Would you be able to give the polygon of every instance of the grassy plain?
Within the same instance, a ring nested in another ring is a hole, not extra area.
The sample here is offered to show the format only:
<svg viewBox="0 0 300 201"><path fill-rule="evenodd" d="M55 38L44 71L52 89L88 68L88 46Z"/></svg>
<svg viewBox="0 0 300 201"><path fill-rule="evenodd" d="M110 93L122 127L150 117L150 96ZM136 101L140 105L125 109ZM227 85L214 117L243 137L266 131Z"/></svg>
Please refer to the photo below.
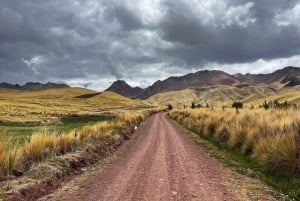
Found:
<svg viewBox="0 0 300 201"><path fill-rule="evenodd" d="M63 88L61 89L55 89L27 92L29 91L23 91L4 89L0 89L0 121L19 122L35 122L46 123L59 122L62 117L73 115L102 115L108 113L126 113L126 111L134 111L136 110L150 108L151 106L145 104L140 101L132 100L124 97L112 92L107 92L99 93L91 90L79 88Z"/></svg>

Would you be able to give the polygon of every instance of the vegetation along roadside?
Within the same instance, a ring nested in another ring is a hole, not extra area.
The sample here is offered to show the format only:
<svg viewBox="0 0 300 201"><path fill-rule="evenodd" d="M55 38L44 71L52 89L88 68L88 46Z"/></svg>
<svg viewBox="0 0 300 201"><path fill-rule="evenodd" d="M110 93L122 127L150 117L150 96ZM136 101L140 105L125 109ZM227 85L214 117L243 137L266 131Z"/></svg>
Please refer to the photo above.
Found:
<svg viewBox="0 0 300 201"><path fill-rule="evenodd" d="M122 145L124 141L130 139L130 135L143 120L155 111L151 110L144 110L138 111L134 114L121 115L110 121L105 121L90 125L85 126L78 130L60 134L60 135L50 132L35 133L23 144L12 143L8 140L1 143L0 152L0 159L1 191L0 195L6 199L16 196L26 197L30 196L33 186L46 183L53 180L53 178L60 178L67 174L72 174L71 168L77 170L89 163L93 163L110 153L114 152L118 147ZM45 192L41 192L42 196Z"/></svg>
<svg viewBox="0 0 300 201"><path fill-rule="evenodd" d="M206 109L188 109L184 110L174 110L169 113L170 118L182 125L185 128L196 134L190 134L196 142L211 150L218 150L216 155L220 158L223 158L228 165L232 166L240 172L249 176L260 178L283 193L289 195L288 199L277 192L276 197L285 200L295 199L300 200L300 193L299 158L297 158L299 150L298 138L299 134L300 116L298 110L266 110L261 109L257 110L240 110L238 113L234 110L219 111L217 110L213 111Z"/></svg>

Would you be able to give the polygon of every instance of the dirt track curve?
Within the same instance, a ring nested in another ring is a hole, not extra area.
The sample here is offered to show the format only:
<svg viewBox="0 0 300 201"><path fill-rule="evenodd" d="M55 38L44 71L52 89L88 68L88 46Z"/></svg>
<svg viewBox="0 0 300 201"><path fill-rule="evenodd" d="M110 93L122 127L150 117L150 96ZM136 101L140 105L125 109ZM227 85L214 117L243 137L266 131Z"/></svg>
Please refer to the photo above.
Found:
<svg viewBox="0 0 300 201"><path fill-rule="evenodd" d="M142 135L126 156L120 159L100 172L90 177L87 182L85 187L74 191L70 191L65 189L63 193L57 193L47 197L43 200L88 201L107 201L148 200L194 200L215 201L248 200L276 200L265 192L266 187L258 181L238 174L226 168L206 153L196 145L179 129L169 122L165 113L160 113L152 116L144 123Z"/></svg>

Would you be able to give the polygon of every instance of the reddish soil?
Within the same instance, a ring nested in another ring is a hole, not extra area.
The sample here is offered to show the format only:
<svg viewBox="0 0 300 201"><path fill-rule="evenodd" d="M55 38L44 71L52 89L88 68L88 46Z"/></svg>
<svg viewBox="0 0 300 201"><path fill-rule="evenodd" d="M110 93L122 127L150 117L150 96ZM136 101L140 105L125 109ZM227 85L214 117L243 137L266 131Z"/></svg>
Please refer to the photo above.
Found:
<svg viewBox="0 0 300 201"><path fill-rule="evenodd" d="M74 182L66 186L53 194L39 200L91 201L161 200L200 200L215 201L223 200L276 200L266 193L267 187L259 181L240 175L225 167L192 142L182 131L169 122L165 113L160 113L152 116L143 124L142 129L143 133L125 157L121 158L102 170L85 179L84 185L79 182ZM82 185L75 190L74 185Z"/></svg>

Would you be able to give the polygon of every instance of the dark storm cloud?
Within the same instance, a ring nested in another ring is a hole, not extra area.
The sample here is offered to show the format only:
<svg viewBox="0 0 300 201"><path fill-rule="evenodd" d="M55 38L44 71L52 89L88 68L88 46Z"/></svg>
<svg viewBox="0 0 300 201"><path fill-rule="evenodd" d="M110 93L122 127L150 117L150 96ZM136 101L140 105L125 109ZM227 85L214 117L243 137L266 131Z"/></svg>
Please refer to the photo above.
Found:
<svg viewBox="0 0 300 201"><path fill-rule="evenodd" d="M283 1L279 0L246 1L242 0L209 1L205 0L192 1L186 0L142 0L134 3L129 0L77 0L56 0L39 2L32 0L1 0L0 5L0 81L16 82L57 80L102 89L106 87L102 85L115 79L126 79L135 84L150 84L154 80L164 78L172 74L187 72L193 69L207 68L207 64L214 63L221 65L255 62L260 59L268 59L289 58L296 55L300 55L300 24L296 19L300 19L296 0Z"/></svg>
<svg viewBox="0 0 300 201"><path fill-rule="evenodd" d="M161 23L161 34L164 40L174 43L174 46L160 49L171 59L175 54L189 65L198 64L209 61L213 61L221 63L250 62L262 58L269 59L294 55L299 54L300 47L299 28L292 25L281 27L274 22L274 17L279 9L287 9L292 7L296 4L290 2L274 1L271 5L270 1L257 1L249 10L249 18L251 17L256 20L244 27L239 24L231 24L224 26L225 21L221 22L217 22L217 26L213 26L213 22L221 19L215 19L209 24L204 24L198 16L189 14L193 8L184 6L176 3L167 3L168 8L167 13Z"/></svg>
<svg viewBox="0 0 300 201"><path fill-rule="evenodd" d="M107 9L106 16L107 20L110 21L115 19L119 20L118 21L121 25L123 30L128 31L135 30L140 28L143 26L141 21L140 20L139 16L138 16L133 12L132 12L125 7L124 6L117 5Z"/></svg>

